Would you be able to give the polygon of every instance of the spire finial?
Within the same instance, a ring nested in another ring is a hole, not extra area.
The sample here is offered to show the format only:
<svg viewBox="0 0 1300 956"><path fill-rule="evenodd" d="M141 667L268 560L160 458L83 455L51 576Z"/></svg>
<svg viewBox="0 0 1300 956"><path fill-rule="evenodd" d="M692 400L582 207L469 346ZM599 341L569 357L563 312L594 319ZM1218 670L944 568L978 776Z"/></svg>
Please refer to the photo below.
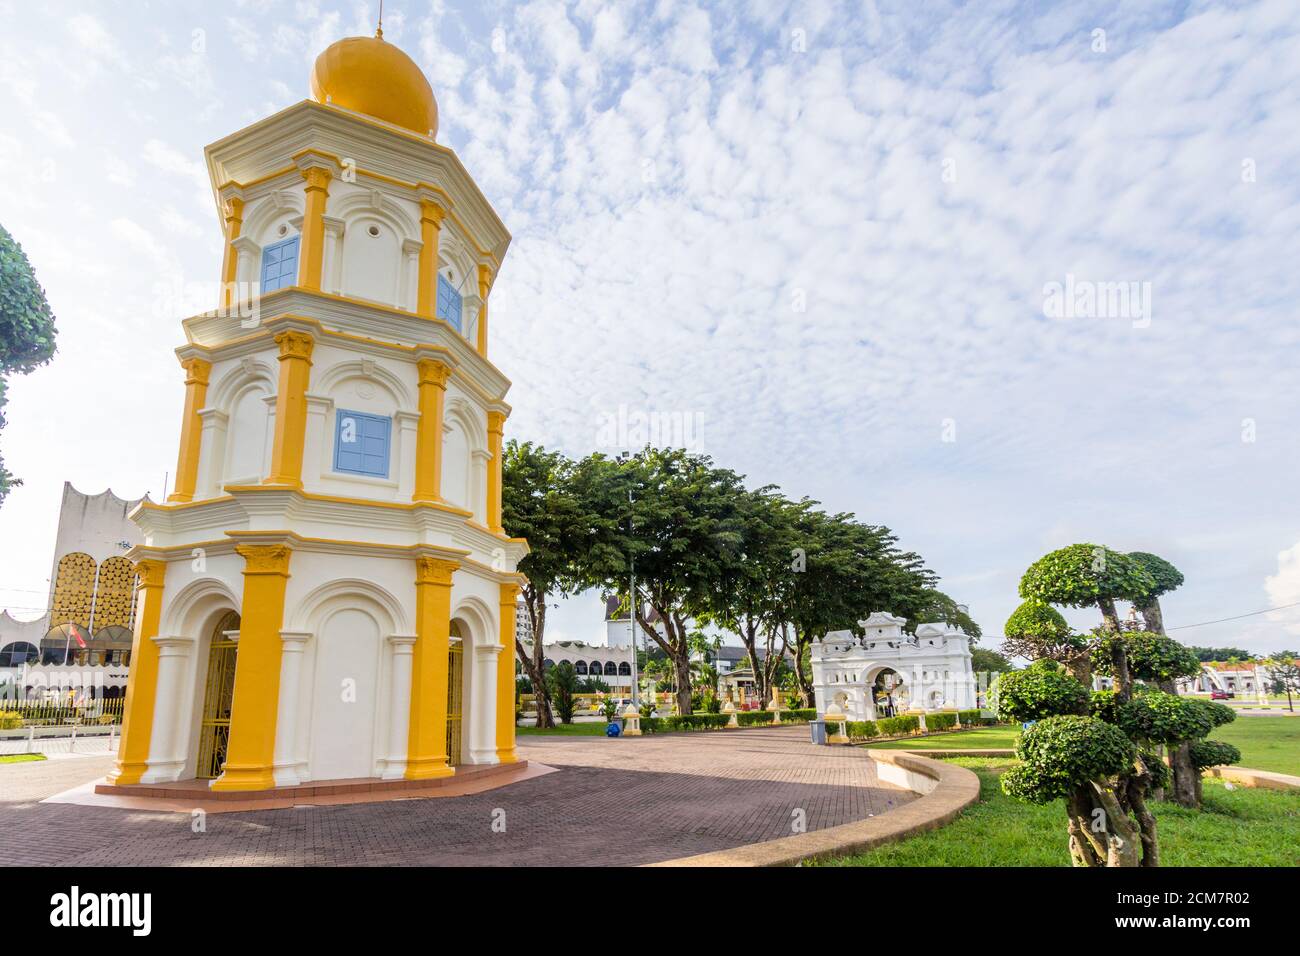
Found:
<svg viewBox="0 0 1300 956"><path fill-rule="evenodd" d="M382 25L383 9L383 0L379 0L379 15L376 33L376 38L382 39L383 37Z"/></svg>

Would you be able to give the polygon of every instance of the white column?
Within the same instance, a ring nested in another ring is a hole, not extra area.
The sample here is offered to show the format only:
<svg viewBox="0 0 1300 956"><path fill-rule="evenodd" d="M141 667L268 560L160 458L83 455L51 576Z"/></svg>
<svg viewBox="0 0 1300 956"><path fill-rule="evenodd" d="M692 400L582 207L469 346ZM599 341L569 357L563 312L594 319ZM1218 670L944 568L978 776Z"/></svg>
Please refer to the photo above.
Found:
<svg viewBox="0 0 1300 956"><path fill-rule="evenodd" d="M413 652L417 637L413 635L391 635L386 639L389 647L390 669L389 700L390 704L387 755L383 762L382 779L400 779L405 775L409 723L413 657Z"/></svg>
<svg viewBox="0 0 1300 956"><path fill-rule="evenodd" d="M228 422L228 415L219 409L207 408L200 411L201 429L199 471L195 499L205 499L221 494L221 483L225 454L225 440Z"/></svg>
<svg viewBox="0 0 1300 956"><path fill-rule="evenodd" d="M409 502L414 494L415 460L419 418L418 413L407 411L398 411L394 416L397 428L398 460L396 477L399 484L396 501Z"/></svg>
<svg viewBox="0 0 1300 956"><path fill-rule="evenodd" d="M503 644L480 644L474 647L474 665L471 677L472 683L469 731L470 762L474 764L495 764L499 762L495 744L496 722L496 680L498 661Z"/></svg>
<svg viewBox="0 0 1300 956"><path fill-rule="evenodd" d="M195 642L193 637L181 635L160 635L152 638L159 650L157 685L148 769L141 777L141 783L171 782L178 779L185 766L187 755L182 741L178 746L178 733L189 726L189 720L182 721L182 715L189 710L182 705L189 700L194 686L186 679L190 674L189 661L191 649Z"/></svg>
<svg viewBox="0 0 1300 956"><path fill-rule="evenodd" d="M323 291L335 294L341 294L342 258L342 239L345 229L345 222L337 217L323 216L323 221L325 237L323 251L321 287Z"/></svg>
<svg viewBox="0 0 1300 956"><path fill-rule="evenodd" d="M419 255L424 245L421 241L413 239L404 239L402 245L403 257L398 277L398 286L395 292L395 307L406 311L415 312L417 307L416 297L419 268Z"/></svg>
<svg viewBox="0 0 1300 956"><path fill-rule="evenodd" d="M247 236L240 236L231 243L237 254L236 283L244 283L242 299L246 299L252 295L251 283L260 283L260 266L261 248L254 240Z"/></svg>
<svg viewBox="0 0 1300 956"><path fill-rule="evenodd" d="M295 785L304 781L299 767L306 759L300 760L297 750L299 715L301 704L302 663L305 649L313 635L309 632L281 630L280 634L282 642L281 668L274 753L274 778L277 786Z"/></svg>
<svg viewBox="0 0 1300 956"><path fill-rule="evenodd" d="M332 463L327 459L331 453L329 436L333 435L330 420L334 400L326 396L308 394L306 398L307 408L307 419L302 476L304 487L310 491L318 490L322 475L332 471Z"/></svg>

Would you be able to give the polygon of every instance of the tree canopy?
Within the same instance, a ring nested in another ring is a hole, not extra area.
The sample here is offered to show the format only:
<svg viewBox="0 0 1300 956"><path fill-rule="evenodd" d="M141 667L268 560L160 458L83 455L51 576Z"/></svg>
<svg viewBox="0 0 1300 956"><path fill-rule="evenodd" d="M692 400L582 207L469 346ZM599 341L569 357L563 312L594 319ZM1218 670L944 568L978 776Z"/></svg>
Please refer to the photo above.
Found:
<svg viewBox="0 0 1300 956"><path fill-rule="evenodd" d="M25 374L49 361L55 352L55 334L54 317L44 292L37 280L25 253L7 230L0 226L0 430L6 422L3 411L6 400L6 377L11 374ZM0 503L11 489L20 483L6 469L0 456Z"/></svg>

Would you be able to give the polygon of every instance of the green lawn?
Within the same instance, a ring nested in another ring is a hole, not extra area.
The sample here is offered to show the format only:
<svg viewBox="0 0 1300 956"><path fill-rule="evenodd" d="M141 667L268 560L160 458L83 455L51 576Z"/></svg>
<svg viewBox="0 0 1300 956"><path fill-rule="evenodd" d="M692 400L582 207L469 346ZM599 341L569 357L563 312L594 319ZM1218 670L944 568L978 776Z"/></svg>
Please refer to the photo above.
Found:
<svg viewBox="0 0 1300 956"><path fill-rule="evenodd" d="M1240 766L1300 776L1300 718L1282 717L1256 717L1238 716L1236 720L1215 730L1210 737L1235 745L1242 753Z"/></svg>
<svg viewBox="0 0 1300 956"><path fill-rule="evenodd" d="M953 758L951 762L973 769L981 779L981 799L946 827L886 846L820 864L846 866L1070 866L1064 809L1061 800L1045 806L1021 803L1002 795L997 778L1011 763L1004 758ZM1300 825L1300 794L1225 786L1221 781L1205 780L1205 810L1193 811L1158 801L1155 805L1163 866L1300 866L1300 854L1295 835Z"/></svg>
<svg viewBox="0 0 1300 956"><path fill-rule="evenodd" d="M45 754L35 753L32 754L22 754L0 755L0 764L15 763L46 760Z"/></svg>
<svg viewBox="0 0 1300 956"><path fill-rule="evenodd" d="M607 723L603 721L592 721L564 725L559 723L554 728L546 729L540 729L529 726L517 726L516 731L517 735L525 736L534 735L594 736L604 736Z"/></svg>
<svg viewBox="0 0 1300 956"><path fill-rule="evenodd" d="M883 749L925 750L1005 749L1014 748L1020 733L1019 726L994 726L931 736L890 740L877 743L866 741L863 746Z"/></svg>

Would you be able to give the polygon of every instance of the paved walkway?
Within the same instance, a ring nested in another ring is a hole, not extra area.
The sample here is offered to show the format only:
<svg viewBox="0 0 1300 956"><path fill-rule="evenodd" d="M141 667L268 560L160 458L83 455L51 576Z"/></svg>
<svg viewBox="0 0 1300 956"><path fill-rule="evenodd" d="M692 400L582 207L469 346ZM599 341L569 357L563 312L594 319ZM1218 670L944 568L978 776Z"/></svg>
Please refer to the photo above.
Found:
<svg viewBox="0 0 1300 956"><path fill-rule="evenodd" d="M522 756L560 771L473 796L207 815L205 832L193 833L191 815L37 802L107 773L112 759L98 755L0 766L0 864L99 865L622 865L654 862L791 835L794 820L802 818L810 831L883 813L915 798L910 793L878 785L874 764L860 748L812 746L805 727L616 739L571 737L520 737Z"/></svg>

